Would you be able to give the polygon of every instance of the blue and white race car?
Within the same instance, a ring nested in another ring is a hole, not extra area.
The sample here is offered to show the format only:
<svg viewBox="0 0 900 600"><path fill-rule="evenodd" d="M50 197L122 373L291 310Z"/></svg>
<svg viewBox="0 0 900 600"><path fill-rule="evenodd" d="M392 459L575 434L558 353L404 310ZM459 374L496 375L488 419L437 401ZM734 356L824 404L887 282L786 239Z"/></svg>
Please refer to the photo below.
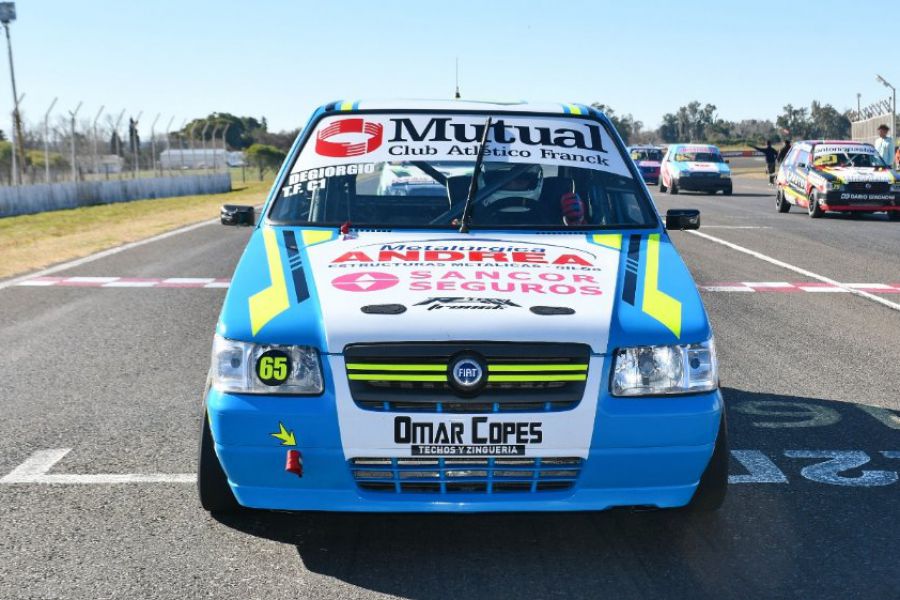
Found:
<svg viewBox="0 0 900 600"><path fill-rule="evenodd" d="M721 191L725 195L732 195L732 181L730 168L717 146L706 144L671 144L662 161L659 183L659 191L677 194L680 190L691 191L701 191L711 194Z"/></svg>
<svg viewBox="0 0 900 600"><path fill-rule="evenodd" d="M623 143L606 116L585 105L494 104L458 101L335 102L318 108L292 148L237 267L218 320L204 405L199 471L200 503L211 512L253 508L287 510L448 512L596 510L619 506L718 508L725 497L728 459L726 428L712 331L698 291L666 231L699 227L699 211L670 210L663 222ZM383 171L404 164L431 178L444 194L394 195L377 185Z"/></svg>

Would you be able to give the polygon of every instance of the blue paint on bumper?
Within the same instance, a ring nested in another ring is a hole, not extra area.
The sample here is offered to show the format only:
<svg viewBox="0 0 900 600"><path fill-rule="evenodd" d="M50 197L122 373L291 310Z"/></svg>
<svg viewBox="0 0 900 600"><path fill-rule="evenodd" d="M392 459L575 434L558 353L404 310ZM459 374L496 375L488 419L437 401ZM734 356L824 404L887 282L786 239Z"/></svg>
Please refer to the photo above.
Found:
<svg viewBox="0 0 900 600"><path fill-rule="evenodd" d="M205 400L217 453L238 501L246 507L267 509L382 512L454 512L598 510L619 506L642 505L664 507L684 506L690 499L713 452L723 403L719 391L696 395L654 398L614 398L605 393L599 402L591 450L572 489L563 491L481 493L363 492L357 486L343 453L333 391L316 397L238 395L210 390ZM279 422L294 433L305 471L302 478L284 471L287 448L269 434L279 431Z"/></svg>

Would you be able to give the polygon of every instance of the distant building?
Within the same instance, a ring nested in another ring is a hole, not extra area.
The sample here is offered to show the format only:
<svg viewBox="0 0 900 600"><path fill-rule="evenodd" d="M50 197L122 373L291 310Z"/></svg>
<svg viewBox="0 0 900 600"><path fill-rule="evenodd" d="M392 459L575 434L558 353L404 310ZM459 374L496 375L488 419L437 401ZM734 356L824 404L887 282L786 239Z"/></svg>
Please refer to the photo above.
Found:
<svg viewBox="0 0 900 600"><path fill-rule="evenodd" d="M244 165L244 157L242 152L236 151L229 152L222 149L171 149L162 151L158 160L162 169L192 169L234 167Z"/></svg>

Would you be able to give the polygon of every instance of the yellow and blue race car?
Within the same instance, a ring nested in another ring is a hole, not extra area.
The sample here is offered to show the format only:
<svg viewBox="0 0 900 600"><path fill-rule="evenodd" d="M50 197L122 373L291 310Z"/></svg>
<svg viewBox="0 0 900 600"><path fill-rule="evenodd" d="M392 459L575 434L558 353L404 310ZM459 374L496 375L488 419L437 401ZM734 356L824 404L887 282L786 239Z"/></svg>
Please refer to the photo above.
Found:
<svg viewBox="0 0 900 600"><path fill-rule="evenodd" d="M585 105L500 104L456 101L334 102L318 108L291 149L235 271L217 324L204 406L198 479L201 504L212 512L247 507L284 510L447 512L600 510L620 506L719 508L726 494L728 453L725 421L712 330L696 286L666 231L700 227L697 210L670 210L663 221L623 143L606 116ZM402 165L434 181L415 194L389 194L381 184L383 171Z"/></svg>
<svg viewBox="0 0 900 600"><path fill-rule="evenodd" d="M780 166L776 176L776 192L775 207L778 212L787 213L793 205L806 209L809 217L818 218L830 211L852 214L869 214L884 211L890 220L900 220L900 176L885 163L871 144L844 140L799 141L791 149Z"/></svg>

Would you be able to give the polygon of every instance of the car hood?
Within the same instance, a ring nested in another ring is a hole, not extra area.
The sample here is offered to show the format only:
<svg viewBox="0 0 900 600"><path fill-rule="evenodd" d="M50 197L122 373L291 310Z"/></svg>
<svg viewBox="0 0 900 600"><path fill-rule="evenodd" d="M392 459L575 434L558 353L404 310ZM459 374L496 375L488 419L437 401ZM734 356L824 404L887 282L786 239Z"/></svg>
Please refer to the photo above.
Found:
<svg viewBox="0 0 900 600"><path fill-rule="evenodd" d="M825 176L827 179L837 181L841 183L862 182L883 182L894 183L897 179L897 174L889 170L883 169L876 169L872 167L817 167L816 171Z"/></svg>
<svg viewBox="0 0 900 600"><path fill-rule="evenodd" d="M344 237L335 230L265 226L255 230L237 267L216 330L223 337L260 343L312 345L327 353L340 353L350 343L417 341L492 341L585 343L598 355L622 346L696 342L710 338L709 324L695 285L664 231L589 233L486 233L363 231Z"/></svg>

